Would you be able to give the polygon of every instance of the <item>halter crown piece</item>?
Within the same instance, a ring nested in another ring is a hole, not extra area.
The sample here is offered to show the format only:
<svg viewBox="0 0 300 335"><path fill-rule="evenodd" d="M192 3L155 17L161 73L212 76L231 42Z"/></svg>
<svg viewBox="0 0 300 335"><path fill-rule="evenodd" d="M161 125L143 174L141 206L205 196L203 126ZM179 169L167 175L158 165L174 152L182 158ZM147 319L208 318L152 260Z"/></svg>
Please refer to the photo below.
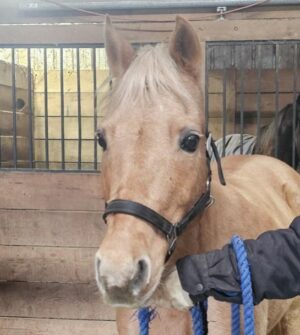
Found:
<svg viewBox="0 0 300 335"><path fill-rule="evenodd" d="M106 207L103 216L105 223L106 219L109 214L119 213L131 215L143 220L151 224L165 235L169 245L166 258L167 261L175 249L177 239L182 233L191 221L202 212L203 212L206 207L210 206L213 202L213 198L210 193L211 185L211 177L210 158L206 150L207 159L208 173L205 192L202 194L194 205L184 216L179 222L173 224L161 215L150 208L137 202L129 200L117 199L113 200L106 204ZM220 158L218 154L217 149L210 133L206 133L207 142L207 146L211 146L212 151L217 161L219 178L222 185L226 185L223 173L222 171Z"/></svg>

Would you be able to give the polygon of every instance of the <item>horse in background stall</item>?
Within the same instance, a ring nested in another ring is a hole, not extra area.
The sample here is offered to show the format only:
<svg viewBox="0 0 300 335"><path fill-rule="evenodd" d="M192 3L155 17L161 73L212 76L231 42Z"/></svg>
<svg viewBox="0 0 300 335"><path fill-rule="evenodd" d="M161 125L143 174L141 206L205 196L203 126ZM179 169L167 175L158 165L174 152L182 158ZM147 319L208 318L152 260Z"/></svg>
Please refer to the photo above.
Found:
<svg viewBox="0 0 300 335"><path fill-rule="evenodd" d="M292 169L278 160L264 156L235 156L223 158L223 168L227 185L221 185L216 177L218 168L212 163L212 181L210 181L210 166L206 153L206 140L203 89L202 80L204 76L202 50L197 34L191 24L177 16L176 26L169 43L143 47L137 53L113 26L107 17L105 32L107 58L114 85L105 102L105 117L98 132L99 143L103 149L103 157L101 177L104 198L107 204L105 212L107 232L96 255L96 275L98 286L106 302L117 309L117 322L119 335L135 335L139 333L136 320L132 320L133 308L150 305L156 307L158 315L151 323L150 335L192 335L191 319L188 311L178 311L173 298L182 293L179 281L167 285L176 260L187 255L204 252L221 247L228 242L234 233L244 238L254 238L266 230L286 227L300 211L300 176ZM296 299L281 301L265 301L255 307L256 335L266 335L289 314ZM208 321L209 335L231 334L230 305L213 300L209 300ZM206 206L212 197L216 200L213 205L204 208L185 228L180 236L165 233L168 228L177 226L198 201L208 196ZM285 335L295 335L299 333L300 322L285 324ZM153 217L165 223L165 229L153 221ZM151 212L147 219L144 214Z"/></svg>
<svg viewBox="0 0 300 335"><path fill-rule="evenodd" d="M224 140L221 138L216 141L216 145L220 156L247 154L260 154L275 157L283 161L295 169L299 170L300 156L300 93L295 102L295 119L294 116L294 105L292 102L279 111L277 122L274 118L269 125L261 126L259 141L255 136L247 134L232 134L226 135ZM276 153L276 133L278 138L277 147L277 156ZM295 133L293 132L293 128L295 129Z"/></svg>

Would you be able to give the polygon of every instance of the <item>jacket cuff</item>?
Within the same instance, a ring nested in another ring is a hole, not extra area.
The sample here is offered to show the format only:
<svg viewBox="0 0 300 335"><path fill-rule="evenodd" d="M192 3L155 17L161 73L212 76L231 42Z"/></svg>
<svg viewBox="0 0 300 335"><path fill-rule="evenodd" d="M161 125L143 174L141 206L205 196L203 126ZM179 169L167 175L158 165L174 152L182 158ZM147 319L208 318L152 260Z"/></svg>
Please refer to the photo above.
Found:
<svg viewBox="0 0 300 335"><path fill-rule="evenodd" d="M209 291L208 282L208 266L206 256L205 254L194 254L196 255L187 256L182 259L178 260L176 264L182 288L192 296L204 295Z"/></svg>
<svg viewBox="0 0 300 335"><path fill-rule="evenodd" d="M217 300L226 301L231 301L237 303L241 303L240 279L237 267L235 255L232 249L231 245L226 245L223 249L210 252L203 254L198 254L184 257L184 258L177 261L177 268L182 287L190 296L194 303L204 299L209 296L214 296Z"/></svg>

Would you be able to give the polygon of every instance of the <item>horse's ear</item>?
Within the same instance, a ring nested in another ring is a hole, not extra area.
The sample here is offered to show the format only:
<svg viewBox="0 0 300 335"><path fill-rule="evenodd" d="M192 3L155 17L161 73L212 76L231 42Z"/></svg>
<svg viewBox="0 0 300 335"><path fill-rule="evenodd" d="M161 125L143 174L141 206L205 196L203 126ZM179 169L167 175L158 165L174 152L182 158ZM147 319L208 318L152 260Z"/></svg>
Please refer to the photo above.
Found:
<svg viewBox="0 0 300 335"><path fill-rule="evenodd" d="M112 77L116 78L120 78L125 72L130 65L135 56L135 52L134 50L127 40L124 39L115 29L112 24L109 16L107 14L105 22L105 46L108 63L109 67Z"/></svg>
<svg viewBox="0 0 300 335"><path fill-rule="evenodd" d="M200 43L196 32L190 23L180 16L176 16L176 26L170 41L169 47L169 51L171 56L177 64L179 66L185 71L192 76L198 79L200 74L200 65L202 60L201 49Z"/></svg>

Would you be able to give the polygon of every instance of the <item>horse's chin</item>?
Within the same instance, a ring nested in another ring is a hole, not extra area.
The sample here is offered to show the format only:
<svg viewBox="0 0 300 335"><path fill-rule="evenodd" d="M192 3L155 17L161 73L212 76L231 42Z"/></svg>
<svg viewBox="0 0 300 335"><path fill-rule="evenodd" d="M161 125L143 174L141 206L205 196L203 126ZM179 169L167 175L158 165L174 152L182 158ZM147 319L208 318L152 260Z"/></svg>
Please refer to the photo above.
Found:
<svg viewBox="0 0 300 335"><path fill-rule="evenodd" d="M106 304L114 308L138 308L140 307L140 303L137 301L127 300L129 299L123 301L119 299L117 300L112 299L108 297L104 297L103 299Z"/></svg>

